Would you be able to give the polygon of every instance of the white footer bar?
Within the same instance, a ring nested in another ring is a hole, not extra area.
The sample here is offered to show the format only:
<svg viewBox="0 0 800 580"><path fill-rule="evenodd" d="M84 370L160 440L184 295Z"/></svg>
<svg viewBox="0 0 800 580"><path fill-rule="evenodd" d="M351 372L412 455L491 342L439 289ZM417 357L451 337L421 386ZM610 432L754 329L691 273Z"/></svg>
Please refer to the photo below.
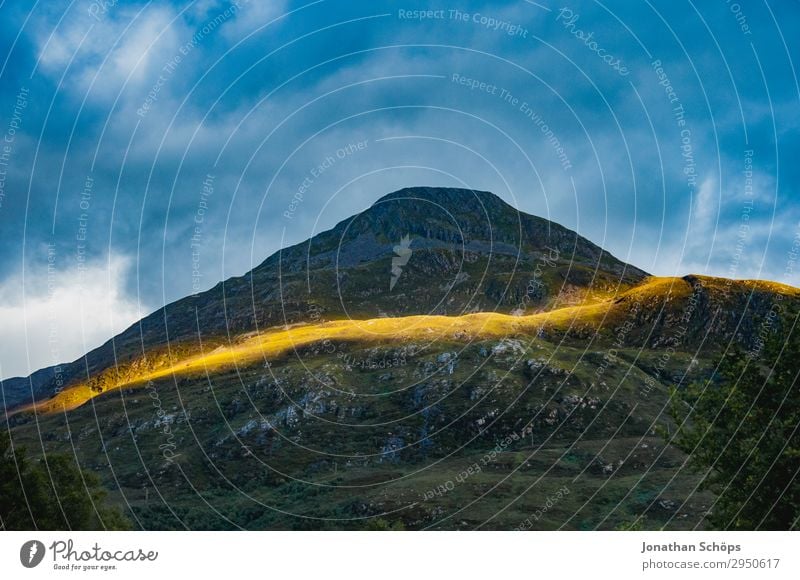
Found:
<svg viewBox="0 0 800 580"><path fill-rule="evenodd" d="M674 577L676 572L699 578L800 578L800 533L785 532L361 532L0 532L0 568L3 578L71 577L76 578L169 578L171 573L184 578L245 578L237 574L261 573L260 578L315 578L357 580L423 580L437 576L460 579L570 577L581 574L619 579L650 577Z"/></svg>

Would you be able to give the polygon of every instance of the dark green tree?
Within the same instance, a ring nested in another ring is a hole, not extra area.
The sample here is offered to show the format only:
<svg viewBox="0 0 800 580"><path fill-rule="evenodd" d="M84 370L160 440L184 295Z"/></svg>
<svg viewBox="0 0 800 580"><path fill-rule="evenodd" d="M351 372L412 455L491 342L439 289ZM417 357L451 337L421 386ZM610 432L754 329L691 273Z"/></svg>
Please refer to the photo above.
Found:
<svg viewBox="0 0 800 580"><path fill-rule="evenodd" d="M405 530L405 526L402 521L398 520L393 523L383 518L379 518L375 519L369 519L364 529L371 531L401 531Z"/></svg>
<svg viewBox="0 0 800 580"><path fill-rule="evenodd" d="M96 475L80 470L72 458L62 455L47 455L47 466L43 461L30 459L25 450L20 448L12 449L10 438L7 433L0 433L0 529L11 530L77 530L128 529L129 523L119 510L106 504L106 492L101 486Z"/></svg>
<svg viewBox="0 0 800 580"><path fill-rule="evenodd" d="M798 527L800 515L800 390L800 329L788 336L776 333L760 348L748 354L738 350L725 355L715 376L707 381L691 384L687 389L673 389L671 413L679 428L672 443L690 455L690 464L704 475L702 485L717 495L708 520L712 528L749 530L758 529L786 530Z"/></svg>

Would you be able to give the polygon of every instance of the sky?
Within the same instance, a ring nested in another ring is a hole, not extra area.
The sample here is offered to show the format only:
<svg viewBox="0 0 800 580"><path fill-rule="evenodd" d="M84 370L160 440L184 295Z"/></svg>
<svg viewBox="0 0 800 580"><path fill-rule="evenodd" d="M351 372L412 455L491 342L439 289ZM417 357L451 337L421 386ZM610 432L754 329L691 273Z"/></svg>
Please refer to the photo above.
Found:
<svg viewBox="0 0 800 580"><path fill-rule="evenodd" d="M800 1L636 1L404 2L377 0L138 2L134 1L0 2L0 359L0 378L23 375L42 367L74 359L160 306L251 269L281 247L304 240L369 206L386 193L413 185L453 186L492 191L519 209L568 226L623 259L655 275L704 274L737 278L764 278L800 286L795 260L800 252L800 92L796 62L800 60Z"/></svg>

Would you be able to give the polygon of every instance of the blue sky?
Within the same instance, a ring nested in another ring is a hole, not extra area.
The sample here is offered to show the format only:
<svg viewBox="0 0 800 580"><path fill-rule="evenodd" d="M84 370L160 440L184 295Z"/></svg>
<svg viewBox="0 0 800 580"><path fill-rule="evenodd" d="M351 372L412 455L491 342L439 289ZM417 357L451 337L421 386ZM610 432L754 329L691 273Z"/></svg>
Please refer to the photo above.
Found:
<svg viewBox="0 0 800 580"><path fill-rule="evenodd" d="M385 193L411 185L446 185L491 190L524 211L559 221L646 271L661 275L700 273L739 278L766 278L799 285L794 256L800 237L799 91L797 73L799 2L549 2L362 2L323 0L310 3L200 0L195 2L3 2L0 9L0 239L0 314L5 322L0 344L0 376L6 377L79 356L154 308L254 267L281 246L303 240L366 207Z"/></svg>

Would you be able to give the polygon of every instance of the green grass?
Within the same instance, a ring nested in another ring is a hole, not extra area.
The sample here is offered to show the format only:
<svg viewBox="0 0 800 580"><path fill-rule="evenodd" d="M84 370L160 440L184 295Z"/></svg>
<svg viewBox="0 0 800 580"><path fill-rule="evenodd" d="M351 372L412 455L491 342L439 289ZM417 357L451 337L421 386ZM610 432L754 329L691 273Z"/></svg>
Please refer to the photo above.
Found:
<svg viewBox="0 0 800 580"><path fill-rule="evenodd" d="M361 529L385 525L414 529L513 529L530 520L532 529L611 529L641 517L644 527L679 529L700 525L707 494L693 494L697 476L679 468L684 458L675 449L667 448L651 432L651 419L664 404L664 391L656 391L644 402L635 384L643 371L637 365L623 381L633 353L625 351L604 373L606 387L592 387L592 366L580 361L583 349L536 340L523 344L525 352L490 355L498 340L473 343L437 342L434 350L413 354L392 346L351 345L333 354L308 350L285 356L269 369L253 366L204 378L164 378L156 381L157 405L146 389L112 391L65 415L39 416L39 432L30 418L13 428L15 444L24 444L33 452L75 450L82 464L102 476L116 503L129 508L140 526L150 529L236 529ZM687 497L692 507L678 515L649 505L660 496L681 504ZM404 363L381 370L351 364L355 361L395 360L404 356ZM172 417L171 438L153 425L159 408ZM536 519L534 515L555 492L566 486L570 492ZM531 431L499 448L497 445L533 421ZM550 360L540 375L529 369L526 360ZM167 462L158 446L173 443L174 462ZM403 448L396 454L380 455L394 438ZM453 481L452 490L431 497L430 491ZM446 355L461 352L450 374ZM476 463L482 468L458 481L457 477ZM605 473L602 467L626 459L621 467ZM672 370L679 371L686 358L675 356ZM299 411L293 402L307 402L308 412ZM581 409L579 396L594 401ZM261 429L262 416L274 429ZM323 375L330 386L311 379Z"/></svg>

